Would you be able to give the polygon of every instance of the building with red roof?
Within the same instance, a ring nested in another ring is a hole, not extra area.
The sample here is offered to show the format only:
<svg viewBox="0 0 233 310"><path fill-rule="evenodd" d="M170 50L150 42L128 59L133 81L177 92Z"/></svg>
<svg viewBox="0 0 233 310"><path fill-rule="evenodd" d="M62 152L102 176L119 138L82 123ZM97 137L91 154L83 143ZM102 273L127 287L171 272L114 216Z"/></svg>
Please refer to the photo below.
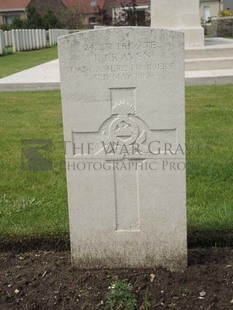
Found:
<svg viewBox="0 0 233 310"><path fill-rule="evenodd" d="M30 4L31 0L0 0L0 24L11 24L15 18L19 18L23 19L26 18L26 14L27 6Z"/></svg>
<svg viewBox="0 0 233 310"><path fill-rule="evenodd" d="M0 24L11 24L14 19L18 18L23 19L27 18L27 9L29 5L33 6L39 14L43 15L50 7L53 11L58 17L62 14L67 10L72 11L76 10L77 11L84 16L87 17L87 22L97 14L101 10L103 10L106 0L45 0L0 0Z"/></svg>
<svg viewBox="0 0 233 310"><path fill-rule="evenodd" d="M83 14L85 16L84 21L85 24L96 24L97 22L97 16L99 13L99 12L103 11L105 3L105 2L109 0L61 0L66 8L72 10L76 10Z"/></svg>
<svg viewBox="0 0 233 310"><path fill-rule="evenodd" d="M0 24L11 24L15 18L26 19L27 17L27 9L29 5L34 6L37 12L41 15L45 14L45 13L49 8L52 9L55 14L59 19L65 11L75 11L80 13L84 17L83 20L85 24L94 24L103 23L105 19L116 21L117 17L123 10L125 14L128 11L129 15L132 7L133 0L45 0L0 0ZM145 11L149 8L150 4L150 0L136 0L137 5L135 7L138 22L139 26L141 21L145 19Z"/></svg>
<svg viewBox="0 0 233 310"><path fill-rule="evenodd" d="M104 5L107 0L61 0L65 6L65 7L70 8L75 8L79 9L82 13L86 14L90 14L95 13L97 9L103 9Z"/></svg>
<svg viewBox="0 0 233 310"><path fill-rule="evenodd" d="M61 11L66 9L64 4L63 4L62 0L0 0L0 24L11 24L16 18L25 19L27 18L27 9L29 5L35 7L38 14L42 15L45 14L48 9L52 9L54 13L58 16L59 15Z"/></svg>

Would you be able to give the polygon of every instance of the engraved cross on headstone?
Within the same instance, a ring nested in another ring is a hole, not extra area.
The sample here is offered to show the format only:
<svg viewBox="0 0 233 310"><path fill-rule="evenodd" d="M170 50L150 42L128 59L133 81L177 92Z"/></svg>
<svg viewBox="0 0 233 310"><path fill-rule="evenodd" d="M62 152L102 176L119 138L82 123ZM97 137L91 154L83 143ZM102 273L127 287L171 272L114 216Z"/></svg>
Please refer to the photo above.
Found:
<svg viewBox="0 0 233 310"><path fill-rule="evenodd" d="M111 116L101 126L98 132L87 133L73 132L73 145L80 143L80 141L98 141L94 148L94 154L81 154L81 148L74 148L74 155L75 159L91 159L95 161L102 160L110 164L113 171L113 179L115 195L115 221L116 225L115 230L120 232L131 231L140 231L140 214L139 177L141 168L145 159L152 159L153 155L149 152L148 143L161 137L172 136L176 140L176 128L170 129L150 129L144 121L136 115L136 88L112 88L110 90ZM95 139L98 135L99 139ZM75 150L80 150L77 153Z"/></svg>

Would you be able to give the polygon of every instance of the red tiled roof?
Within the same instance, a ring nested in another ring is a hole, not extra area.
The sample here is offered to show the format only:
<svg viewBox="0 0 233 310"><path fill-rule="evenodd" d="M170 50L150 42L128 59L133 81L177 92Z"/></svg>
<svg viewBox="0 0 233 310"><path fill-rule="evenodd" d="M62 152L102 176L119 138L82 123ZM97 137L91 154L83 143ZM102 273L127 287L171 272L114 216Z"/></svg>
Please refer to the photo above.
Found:
<svg viewBox="0 0 233 310"><path fill-rule="evenodd" d="M71 8L77 8L83 13L89 13L94 11L98 8L103 9L106 0L95 0L97 1L91 0L62 0L63 3L66 7ZM93 6L92 4L93 2Z"/></svg>
<svg viewBox="0 0 233 310"><path fill-rule="evenodd" d="M21 9L26 9L26 8L29 4L32 1L30 0L0 0L0 10L4 10Z"/></svg>

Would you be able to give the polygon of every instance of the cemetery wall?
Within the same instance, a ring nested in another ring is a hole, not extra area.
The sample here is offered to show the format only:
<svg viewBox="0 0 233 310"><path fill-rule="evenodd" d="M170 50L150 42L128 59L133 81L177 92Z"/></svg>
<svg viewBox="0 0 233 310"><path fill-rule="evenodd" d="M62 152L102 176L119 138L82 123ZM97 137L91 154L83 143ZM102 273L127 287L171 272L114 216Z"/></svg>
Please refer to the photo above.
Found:
<svg viewBox="0 0 233 310"><path fill-rule="evenodd" d="M209 37L233 37L233 17L221 17L217 18L212 18L210 24L205 24L204 26L205 30L205 34Z"/></svg>

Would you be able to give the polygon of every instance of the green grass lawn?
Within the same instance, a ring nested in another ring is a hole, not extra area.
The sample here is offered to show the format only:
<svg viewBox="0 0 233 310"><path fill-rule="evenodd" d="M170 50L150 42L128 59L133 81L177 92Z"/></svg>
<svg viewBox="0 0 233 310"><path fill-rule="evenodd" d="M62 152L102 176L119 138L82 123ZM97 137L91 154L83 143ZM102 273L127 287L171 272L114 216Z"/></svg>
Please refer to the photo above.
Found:
<svg viewBox="0 0 233 310"><path fill-rule="evenodd" d="M31 51L18 52L13 54L9 54L4 56L0 56L0 78L2 78L15 73L32 67L49 61L58 58L57 50L57 46L52 47L39 50Z"/></svg>
<svg viewBox="0 0 233 310"><path fill-rule="evenodd" d="M187 145L192 147L195 151L187 152L187 194L188 226L189 230L216 230L233 229L233 130L233 103L232 99L233 91L233 85L224 85L226 86L193 87L187 88L186 95L186 141ZM199 152L197 145L199 145Z"/></svg>
<svg viewBox="0 0 233 310"><path fill-rule="evenodd" d="M0 188L0 235L4 236L27 235L39 235L62 234L68 232L68 214L66 188L62 126L60 91L41 91L39 92L22 92L0 93L0 115L1 141L0 164L1 169ZM186 130L187 144L190 150L187 155L187 193L188 225L189 231L195 230L200 231L233 229L233 105L232 101L233 85L226 86L196 87L188 87L186 93ZM21 139L52 139L53 144L51 153L53 165L53 171L22 171L21 166Z"/></svg>

